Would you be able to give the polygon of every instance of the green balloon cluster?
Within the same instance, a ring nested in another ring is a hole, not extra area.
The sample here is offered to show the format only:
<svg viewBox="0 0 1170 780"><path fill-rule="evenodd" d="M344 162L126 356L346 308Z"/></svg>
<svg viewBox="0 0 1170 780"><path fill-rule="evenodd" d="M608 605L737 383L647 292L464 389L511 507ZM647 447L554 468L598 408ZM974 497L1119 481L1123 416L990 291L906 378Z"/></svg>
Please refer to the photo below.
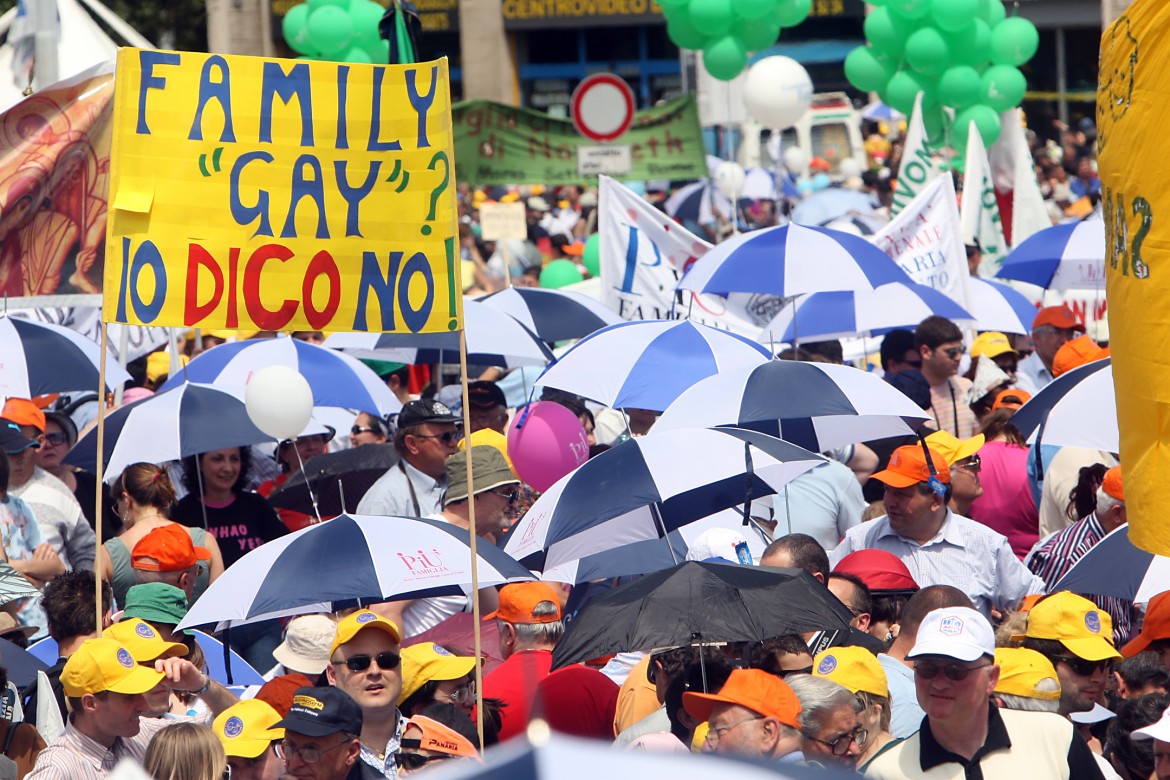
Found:
<svg viewBox="0 0 1170 780"><path fill-rule="evenodd" d="M703 51L704 68L716 79L731 80L741 73L747 64L748 53L766 49L776 43L782 28L797 26L807 18L811 9L812 0L659 0L667 22L667 32L672 41L681 48Z"/></svg>
<svg viewBox="0 0 1170 780"><path fill-rule="evenodd" d="M385 10L376 0L308 0L290 8L281 21L283 37L290 47L305 59L341 62L386 64L389 59L389 42L380 38L378 26Z"/></svg>
<svg viewBox="0 0 1170 780"><path fill-rule="evenodd" d="M1020 68L1035 55L1040 40L1035 26L1025 18L1006 16L1002 0L867 0L874 8L863 24L868 45L852 50L844 62L846 78L859 90L877 92L886 104L907 115L912 111L917 94L923 92L923 119L932 144L946 143L963 153L973 120L986 146L995 142L1001 130L1000 113L1020 105L1028 85ZM943 107L954 111L953 120Z"/></svg>

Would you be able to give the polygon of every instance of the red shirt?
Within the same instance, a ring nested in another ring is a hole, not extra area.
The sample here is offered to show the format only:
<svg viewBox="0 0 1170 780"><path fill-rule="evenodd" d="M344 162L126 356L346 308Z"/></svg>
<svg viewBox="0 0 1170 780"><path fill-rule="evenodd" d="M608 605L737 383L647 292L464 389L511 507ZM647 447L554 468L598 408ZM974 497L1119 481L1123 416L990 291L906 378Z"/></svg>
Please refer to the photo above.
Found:
<svg viewBox="0 0 1170 780"><path fill-rule="evenodd" d="M552 650L522 650L516 652L485 677L483 684L483 697L496 698L504 702L501 713L501 727L499 737L501 741L524 733L528 723L537 685L550 674L552 659Z"/></svg>

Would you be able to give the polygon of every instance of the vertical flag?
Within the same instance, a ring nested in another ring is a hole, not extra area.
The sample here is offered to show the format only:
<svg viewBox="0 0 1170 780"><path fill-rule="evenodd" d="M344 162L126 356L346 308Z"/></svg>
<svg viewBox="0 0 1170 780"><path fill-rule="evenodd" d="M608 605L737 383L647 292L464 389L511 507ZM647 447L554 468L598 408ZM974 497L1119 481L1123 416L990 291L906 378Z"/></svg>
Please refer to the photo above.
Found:
<svg viewBox="0 0 1170 780"><path fill-rule="evenodd" d="M973 123L968 138L965 162L965 174L960 213L963 239L966 244L978 243L982 252L982 263L979 270L982 275L991 276L997 271L1005 251L1003 230L986 151L981 135Z"/></svg>
<svg viewBox="0 0 1170 780"><path fill-rule="evenodd" d="M904 149L899 168L890 211L892 217L897 215L924 190L927 185L943 171L941 160L936 155L936 151L929 143L922 116L922 102L923 94L919 93L916 98L914 108L909 121Z"/></svg>
<svg viewBox="0 0 1170 780"><path fill-rule="evenodd" d="M1002 133L990 151L991 174L997 191L1009 195L1010 216L1001 212L1001 218L1006 228L1005 236L1012 248L1040 230L1050 227L1052 223L1037 181L1032 154L1025 134L1022 113L1017 107L1002 114Z"/></svg>

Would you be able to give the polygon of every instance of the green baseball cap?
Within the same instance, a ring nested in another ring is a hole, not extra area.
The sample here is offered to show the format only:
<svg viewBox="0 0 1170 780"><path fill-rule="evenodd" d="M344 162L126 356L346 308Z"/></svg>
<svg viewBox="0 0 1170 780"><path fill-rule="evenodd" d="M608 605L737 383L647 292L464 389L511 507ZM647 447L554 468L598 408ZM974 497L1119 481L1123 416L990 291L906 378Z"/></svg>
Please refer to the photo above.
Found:
<svg viewBox="0 0 1170 780"><path fill-rule="evenodd" d="M136 618L152 623L158 623L168 625L177 625L185 616L188 610L186 594L180 588L161 582L134 585L127 592L123 615L123 619Z"/></svg>
<svg viewBox="0 0 1170 780"><path fill-rule="evenodd" d="M372 359L361 359L360 361L372 370L381 378L384 378L391 374L404 368L407 364L398 362L391 362Z"/></svg>

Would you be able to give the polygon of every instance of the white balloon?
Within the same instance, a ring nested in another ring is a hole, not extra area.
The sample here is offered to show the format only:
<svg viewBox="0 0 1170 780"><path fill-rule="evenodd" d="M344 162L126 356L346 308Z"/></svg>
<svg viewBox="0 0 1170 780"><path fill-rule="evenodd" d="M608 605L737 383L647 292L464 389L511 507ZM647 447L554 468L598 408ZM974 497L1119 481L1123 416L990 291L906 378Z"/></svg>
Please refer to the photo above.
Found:
<svg viewBox="0 0 1170 780"><path fill-rule="evenodd" d="M841 178L846 180L861 177L863 171L860 163L854 158L848 157L841 160L838 167L838 173Z"/></svg>
<svg viewBox="0 0 1170 780"><path fill-rule="evenodd" d="M798 175L803 174L810 161L807 153L801 147L790 147L784 151L783 160L785 168L790 172Z"/></svg>
<svg viewBox="0 0 1170 780"><path fill-rule="evenodd" d="M735 201L742 195L746 177L745 169L736 162L724 162L717 168L714 179L717 189L730 200Z"/></svg>
<svg viewBox="0 0 1170 780"><path fill-rule="evenodd" d="M272 365L255 372L249 380L245 390L245 406L250 419L260 430L279 441L297 437L309 423L314 405L312 391L307 381L300 373L289 367L281 365Z"/></svg>
<svg viewBox="0 0 1170 780"><path fill-rule="evenodd" d="M772 56L760 60L750 68L743 86L744 99L748 113L764 127L774 129L785 129L794 125L808 109L812 101L813 86L808 73L802 65L790 58L782 56Z"/></svg>

